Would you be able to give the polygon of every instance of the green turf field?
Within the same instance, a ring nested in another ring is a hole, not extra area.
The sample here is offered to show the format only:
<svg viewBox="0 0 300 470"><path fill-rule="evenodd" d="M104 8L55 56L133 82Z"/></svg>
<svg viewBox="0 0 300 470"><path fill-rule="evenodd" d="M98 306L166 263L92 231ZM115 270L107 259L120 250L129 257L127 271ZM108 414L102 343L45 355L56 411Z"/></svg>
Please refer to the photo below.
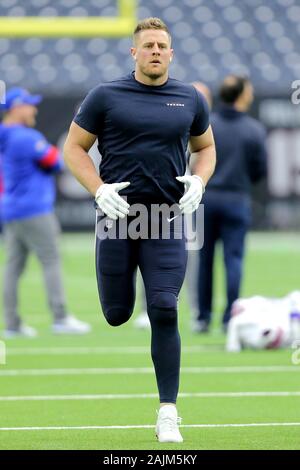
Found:
<svg viewBox="0 0 300 470"><path fill-rule="evenodd" d="M292 351L268 351L256 352L246 351L240 354L227 354L223 352L224 337L219 329L218 314L211 335L198 337L190 332L190 315L184 290L180 302L180 319L183 351L181 385L178 409L182 419L184 444L158 444L153 436L157 405L156 386L149 351L149 332L133 330L132 320L126 325L115 329L105 324L98 302L93 259L93 235L63 235L61 245L69 309L80 318L93 324L93 332L85 337L53 337L49 331L50 318L46 303L40 269L35 260L31 259L20 289L21 312L27 323L37 328L40 334L39 338L7 341L7 364L0 366L0 449L233 449L300 449L300 365L293 365L291 359ZM300 248L298 235L257 234L249 236L243 291L244 296L256 294L280 296L300 287ZM218 258L215 301L215 309L220 315L224 293L221 264ZM3 244L0 240L1 277L4 259Z"/></svg>

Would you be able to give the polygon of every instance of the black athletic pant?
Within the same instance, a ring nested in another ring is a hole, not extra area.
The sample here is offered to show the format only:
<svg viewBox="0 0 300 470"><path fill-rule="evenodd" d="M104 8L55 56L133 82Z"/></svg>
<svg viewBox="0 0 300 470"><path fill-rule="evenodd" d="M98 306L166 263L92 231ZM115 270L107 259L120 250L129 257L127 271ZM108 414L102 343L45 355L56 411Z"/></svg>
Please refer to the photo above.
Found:
<svg viewBox="0 0 300 470"><path fill-rule="evenodd" d="M223 247L226 276L227 298L227 304L223 316L223 324L226 326L230 319L230 313L232 304L239 296L243 265L245 237L250 224L251 216L250 199L246 196L224 191L208 190L203 199L204 205L204 245L199 254L200 258L198 282L199 304L199 320L204 320L210 323L211 318L213 291L213 267L215 248L218 241L222 241Z"/></svg>
<svg viewBox="0 0 300 470"><path fill-rule="evenodd" d="M133 311L135 299L135 284L137 267L139 267L144 281L147 303L147 309L152 328L151 350L161 402L167 402L176 403L179 385L180 351L180 339L177 320L177 300L184 278L186 266L185 239L108 239L96 236L96 269L99 295L104 315L108 323L113 326L118 326L128 321Z"/></svg>

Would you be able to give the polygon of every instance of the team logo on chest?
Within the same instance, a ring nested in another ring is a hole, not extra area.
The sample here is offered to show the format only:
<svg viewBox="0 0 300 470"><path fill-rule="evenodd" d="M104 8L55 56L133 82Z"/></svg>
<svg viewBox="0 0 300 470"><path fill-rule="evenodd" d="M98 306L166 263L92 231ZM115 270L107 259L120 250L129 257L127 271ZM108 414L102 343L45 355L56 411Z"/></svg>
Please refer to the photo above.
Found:
<svg viewBox="0 0 300 470"><path fill-rule="evenodd" d="M169 107L183 107L186 105L182 103L167 103L165 104Z"/></svg>

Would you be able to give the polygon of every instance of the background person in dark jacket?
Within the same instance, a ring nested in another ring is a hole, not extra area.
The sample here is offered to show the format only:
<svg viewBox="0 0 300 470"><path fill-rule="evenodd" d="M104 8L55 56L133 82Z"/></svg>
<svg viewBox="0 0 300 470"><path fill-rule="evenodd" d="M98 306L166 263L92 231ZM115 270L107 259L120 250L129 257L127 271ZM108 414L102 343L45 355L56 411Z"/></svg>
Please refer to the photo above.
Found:
<svg viewBox="0 0 300 470"><path fill-rule="evenodd" d="M226 275L227 303L223 316L223 325L225 329L230 317L231 304L239 297L243 261L245 236L251 221L251 203L250 192L252 184L266 176L265 130L260 123L246 114L253 101L253 86L247 78L236 76L227 76L221 86L219 92L221 104L219 111L212 115L212 126L215 138L217 155L217 163L215 172L207 188L203 201L205 207L204 214L204 245L200 253L200 261L198 283L199 305L199 314L194 329L198 332L207 332L211 321L213 290L213 265L216 242L222 240Z"/></svg>

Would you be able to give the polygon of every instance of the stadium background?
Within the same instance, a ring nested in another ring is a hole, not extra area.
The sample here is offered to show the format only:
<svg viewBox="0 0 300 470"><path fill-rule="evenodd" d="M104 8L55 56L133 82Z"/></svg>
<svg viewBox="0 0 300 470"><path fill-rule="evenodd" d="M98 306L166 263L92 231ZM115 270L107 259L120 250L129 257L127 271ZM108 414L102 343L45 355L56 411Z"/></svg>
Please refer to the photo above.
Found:
<svg viewBox="0 0 300 470"><path fill-rule="evenodd" d="M99 310L94 270L92 229L94 220L92 200L66 171L58 180L58 214L65 229L89 229L90 233L64 234L61 243L66 290L70 311L93 325L93 332L85 337L54 337L50 331L51 319L47 312L43 282L37 260L31 258L19 291L21 311L27 323L39 329L39 337L33 340L17 339L7 343L7 363L0 365L0 449L160 449L149 426L155 424L156 388L149 351L149 331L135 331L131 320L119 329L112 329L105 322ZM172 65L172 76L188 81L201 80L208 84L215 95L220 80L228 73L248 73L255 86L256 100L252 112L268 127L269 172L267 185L256 188L254 228L269 231L249 234L242 295L248 296L258 294L279 297L299 287L299 234L286 232L299 228L300 160L300 106L291 103L292 82L300 78L300 7L298 0L138 0L137 18L153 15L162 17L170 26L176 55ZM224 302L224 280L220 250L216 261L215 312L212 335L201 337L191 334L189 303L184 289L180 299L180 325L183 349L179 410L183 418L184 446L168 445L167 449L299 449L300 408L299 403L299 364L292 363L292 351L246 351L237 355L224 354L224 337L218 326ZM54 38L31 37L23 38L3 33L0 25L0 78L8 87L21 85L44 95L37 125L52 142L61 146L75 110L88 90L100 82L130 72L133 67L128 51L132 40L128 37ZM0 0L0 16L12 18L22 16L114 16L118 15L117 2L113 0ZM0 280L5 254L3 245L0 239ZM135 315L141 305L138 297ZM14 35L20 34L21 22ZM132 430L121 427L132 424Z"/></svg>
<svg viewBox="0 0 300 470"><path fill-rule="evenodd" d="M182 0L138 0L136 12L137 17L159 16L169 25L173 39L175 58L171 66L171 76L186 81L204 81L216 93L220 81L229 73L248 74L255 87L256 100L251 112L262 121L268 130L269 166L268 182L254 190L254 228L293 229L300 227L300 216L297 206L300 193L300 105L292 104L293 84L300 76L300 54L298 45L300 36L300 3L296 0ZM82 38L70 37L43 38L39 37L15 38L13 34L9 37L0 37L0 76L7 86L24 86L36 93L42 93L45 98L40 110L38 126L52 142L62 146L68 127L79 104L88 91L102 81L110 80L128 73L134 68L129 51L132 37L101 37L101 26L99 36ZM0 16L12 18L22 16L50 17L65 16L70 18L96 16L107 17L118 17L119 12L117 0L29 0L25 2L17 0L2 0L0 4ZM92 227L94 220L93 208L88 195L67 171L58 180L58 214L64 228L83 229ZM135 4L132 0L122 0L126 5ZM97 161L97 151L92 153Z"/></svg>

